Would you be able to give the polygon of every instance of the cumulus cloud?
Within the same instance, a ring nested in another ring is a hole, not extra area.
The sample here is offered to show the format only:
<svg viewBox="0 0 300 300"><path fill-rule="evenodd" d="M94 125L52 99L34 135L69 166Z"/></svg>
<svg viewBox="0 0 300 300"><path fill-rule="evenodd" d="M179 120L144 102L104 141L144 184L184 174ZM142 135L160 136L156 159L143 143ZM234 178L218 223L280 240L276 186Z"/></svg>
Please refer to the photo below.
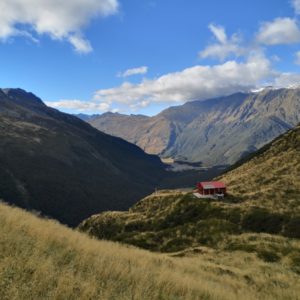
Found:
<svg viewBox="0 0 300 300"><path fill-rule="evenodd" d="M0 0L0 39L5 40L13 36L23 35L26 33L32 35L32 33L39 35L45 34L56 40L65 40L71 43L77 52L86 53L93 51L89 41L82 37L82 28L87 25L92 18L102 16L107 16L116 13L118 9L118 0L42 0ZM22 26L27 29L20 29Z"/></svg>
<svg viewBox="0 0 300 300"><path fill-rule="evenodd" d="M91 101L69 100L63 100L55 102L47 102L47 105L60 109L73 112L97 113L120 110L124 112L134 112L152 105L161 104L168 105L179 104L193 100L205 100L238 92L247 92L271 85L278 88L299 86L300 78L300 74L292 73L283 73L273 70L272 65L272 60L267 58L262 51L254 51L242 62L238 62L233 60L212 66L198 65L188 68L178 72L167 74L153 80L145 79L140 83L136 84L126 82L119 86L109 89L103 89L96 91Z"/></svg>
<svg viewBox="0 0 300 300"><path fill-rule="evenodd" d="M109 110L111 106L107 103L99 103L91 101L73 100L61 100L59 101L48 101L44 103L49 106L60 110L77 111L75 112L88 113L101 113Z"/></svg>
<svg viewBox="0 0 300 300"><path fill-rule="evenodd" d="M127 77L135 75L139 75L146 74L148 71L148 67L146 66L142 66L140 67L129 69L123 72L118 73L117 76L120 77Z"/></svg>
<svg viewBox="0 0 300 300"><path fill-rule="evenodd" d="M296 14L300 14L300 0L292 0L291 3L294 9Z"/></svg>
<svg viewBox="0 0 300 300"><path fill-rule="evenodd" d="M98 90L94 96L94 100L102 103L128 105L131 107L145 107L152 103L180 103L192 100L202 100L223 95L227 95L239 91L246 91L257 86L260 82L272 74L270 61L260 52L256 52L251 54L245 62L241 63L234 61L229 61L220 65L210 66L205 66L199 65L174 73L170 73L153 80L144 80L138 84L134 84L126 82L116 88Z"/></svg>
<svg viewBox="0 0 300 300"><path fill-rule="evenodd" d="M280 88L286 88L299 87L300 83L300 74L294 73L290 73L286 72L288 73L281 73L276 77L274 81L273 86Z"/></svg>
<svg viewBox="0 0 300 300"><path fill-rule="evenodd" d="M212 44L208 46L203 50L199 52L199 58L206 58L210 57L220 59L218 60L224 61L228 57L232 55L237 56L241 56L245 53L245 49L240 46L241 40L238 34L234 34L229 38L228 38L224 27L218 25L210 24L209 27L210 30L216 38L217 42Z"/></svg>
<svg viewBox="0 0 300 300"><path fill-rule="evenodd" d="M300 42L300 30L297 23L296 19L286 18L277 18L271 22L266 22L262 23L256 38L259 43L266 45L291 44Z"/></svg>

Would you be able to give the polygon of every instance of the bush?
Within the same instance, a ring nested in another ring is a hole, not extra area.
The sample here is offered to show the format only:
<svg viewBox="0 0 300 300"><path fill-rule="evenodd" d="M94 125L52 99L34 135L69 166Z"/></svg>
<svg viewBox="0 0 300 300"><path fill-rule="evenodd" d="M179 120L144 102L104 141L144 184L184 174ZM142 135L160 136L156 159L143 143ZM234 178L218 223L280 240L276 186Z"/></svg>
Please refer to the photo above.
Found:
<svg viewBox="0 0 300 300"><path fill-rule="evenodd" d="M298 216L290 219L290 221L286 224L284 232L284 235L291 238L300 238L300 216Z"/></svg>
<svg viewBox="0 0 300 300"><path fill-rule="evenodd" d="M145 231L151 227L148 223L142 220L135 220L130 222L129 221L126 225L125 223L124 230L125 232L140 231Z"/></svg>
<svg viewBox="0 0 300 300"><path fill-rule="evenodd" d="M295 251L291 253L290 252L289 256L288 256L290 260L293 267L297 267L300 268L300 253Z"/></svg>
<svg viewBox="0 0 300 300"><path fill-rule="evenodd" d="M191 244L191 240L190 239L182 238L175 238L170 240L169 240L166 244L162 246L160 250L166 252L173 252L182 250L186 248Z"/></svg>
<svg viewBox="0 0 300 300"><path fill-rule="evenodd" d="M153 243L153 241L152 240L147 238L148 237L137 237L139 238L134 238L121 241L124 243L127 243L131 245L133 245L140 248L146 249L152 251L158 251L157 244Z"/></svg>
<svg viewBox="0 0 300 300"><path fill-rule="evenodd" d="M213 205L207 201L201 201L193 199L189 199L183 198L163 221L160 225L162 230L163 229L183 225L187 223L196 222L207 219L212 218L223 218L223 212L222 208L217 207Z"/></svg>
<svg viewBox="0 0 300 300"><path fill-rule="evenodd" d="M232 223L236 224L240 224L242 215L241 212L242 211L238 208L236 208L229 210L225 215L225 219L231 222Z"/></svg>
<svg viewBox="0 0 300 300"><path fill-rule="evenodd" d="M243 229L250 231L257 232L262 232L274 234L277 234L281 232L286 218L282 215L277 213L271 213L264 209L259 208L255 208L248 212L244 217L242 221L242 225Z"/></svg>
<svg viewBox="0 0 300 300"><path fill-rule="evenodd" d="M101 215L96 219L94 221L93 219L85 221L79 226L79 230L84 231L93 236L95 236L100 239L115 240L119 234L123 232L123 226L118 217L118 213L104 213Z"/></svg>
<svg viewBox="0 0 300 300"><path fill-rule="evenodd" d="M274 251L268 250L259 250L257 254L259 258L267 262L276 262L280 260L280 256Z"/></svg>
<svg viewBox="0 0 300 300"><path fill-rule="evenodd" d="M232 223L225 220L215 219L209 219L207 220L203 220L198 222L197 225L197 233L198 239L197 239L199 243L210 246L216 246L223 238L229 234L235 234L239 233L239 229L237 225Z"/></svg>

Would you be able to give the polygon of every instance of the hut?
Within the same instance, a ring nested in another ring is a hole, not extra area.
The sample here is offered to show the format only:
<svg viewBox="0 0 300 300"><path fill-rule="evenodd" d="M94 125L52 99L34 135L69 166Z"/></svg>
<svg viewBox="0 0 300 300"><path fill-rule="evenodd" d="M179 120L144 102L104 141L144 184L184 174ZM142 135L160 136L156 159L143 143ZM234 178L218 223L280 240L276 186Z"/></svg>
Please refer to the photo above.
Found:
<svg viewBox="0 0 300 300"><path fill-rule="evenodd" d="M203 197L222 197L226 196L226 186L223 182L215 181L211 181L209 182L199 182L197 185L197 190L199 194Z"/></svg>

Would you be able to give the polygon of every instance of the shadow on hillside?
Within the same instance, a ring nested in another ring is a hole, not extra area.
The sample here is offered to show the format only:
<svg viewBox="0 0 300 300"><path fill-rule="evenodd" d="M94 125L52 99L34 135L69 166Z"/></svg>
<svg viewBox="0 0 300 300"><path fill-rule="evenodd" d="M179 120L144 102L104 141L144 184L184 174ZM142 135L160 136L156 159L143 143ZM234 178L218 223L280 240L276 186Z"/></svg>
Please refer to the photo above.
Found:
<svg viewBox="0 0 300 300"><path fill-rule="evenodd" d="M244 202L240 197L237 197L229 193L222 199L218 201L221 201L225 203L229 203L236 204Z"/></svg>

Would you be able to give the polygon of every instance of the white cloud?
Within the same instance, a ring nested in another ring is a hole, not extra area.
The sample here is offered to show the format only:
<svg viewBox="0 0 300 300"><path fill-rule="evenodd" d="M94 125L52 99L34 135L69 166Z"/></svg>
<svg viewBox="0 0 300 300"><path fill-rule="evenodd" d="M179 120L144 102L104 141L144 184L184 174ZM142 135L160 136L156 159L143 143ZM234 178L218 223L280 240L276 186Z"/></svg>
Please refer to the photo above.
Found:
<svg viewBox="0 0 300 300"><path fill-rule="evenodd" d="M85 113L101 113L110 110L110 105L107 103L97 103L92 101L72 100L61 100L59 101L48 101L44 103L49 106L60 110L64 110L71 111Z"/></svg>
<svg viewBox="0 0 300 300"><path fill-rule="evenodd" d="M269 60L260 52L256 52L251 54L245 62L241 63L234 61L229 61L223 64L212 66L205 66L199 65L174 73L170 73L153 80L144 80L138 84L134 84L126 82L116 88L98 90L94 96L94 100L103 103L118 105L127 105L131 107L145 107L155 103L180 103L192 100L202 100L223 95L226 95L240 91L247 91L259 85L261 81L266 79L272 75L271 64Z"/></svg>
<svg viewBox="0 0 300 300"><path fill-rule="evenodd" d="M104 89L96 91L91 101L71 100L62 100L54 102L46 102L46 104L55 108L70 112L93 113L101 113L107 111L121 111L126 113L135 112L153 105L161 104L165 105L180 104L188 101L197 100L205 100L216 97L228 95L238 92L247 92L259 89L269 85L275 88L284 88L299 86L300 80L300 74L292 73L281 73L272 69L272 60L265 57L264 53L260 51L253 51L244 62L228 61L224 63L212 66L197 65L178 72L167 74L152 80L146 79L137 84L126 82L119 86L109 89Z"/></svg>
<svg viewBox="0 0 300 300"><path fill-rule="evenodd" d="M120 77L128 77L133 75L146 74L148 72L148 68L147 66L143 66L141 67L129 69L123 72L118 73L117 76Z"/></svg>
<svg viewBox="0 0 300 300"><path fill-rule="evenodd" d="M0 39L5 40L13 36L20 35L20 32L26 32L31 35L34 33L40 35L44 34L49 35L52 39L69 41L74 47L76 51L86 53L92 50L90 43L82 37L82 30L89 22L93 18L101 16L107 16L116 13L118 9L118 0L41 0L0 0ZM20 30L20 26L25 26L26 30L24 29Z"/></svg>
<svg viewBox="0 0 300 300"><path fill-rule="evenodd" d="M206 58L210 57L219 59L219 60L223 61L231 55L237 56L241 56L245 54L245 49L240 46L241 38L236 34L234 34L228 39L226 32L224 27L212 24L210 23L209 28L214 35L217 41L217 43L212 44L208 46L198 54L200 58Z"/></svg>
<svg viewBox="0 0 300 300"><path fill-rule="evenodd" d="M299 87L300 85L300 74L294 73L280 73L275 79L273 85L274 86L280 88L286 88Z"/></svg>
<svg viewBox="0 0 300 300"><path fill-rule="evenodd" d="M82 38L82 37L75 35L73 35L69 37L69 41L74 47L77 52L82 53L88 53L92 51L93 50L91 45L89 41Z"/></svg>
<svg viewBox="0 0 300 300"><path fill-rule="evenodd" d="M292 0L291 3L294 9L296 14L300 14L300 0Z"/></svg>
<svg viewBox="0 0 300 300"><path fill-rule="evenodd" d="M209 28L213 34L214 34L216 38L220 43L225 44L227 41L227 36L224 27L212 24L211 25L210 23Z"/></svg>
<svg viewBox="0 0 300 300"><path fill-rule="evenodd" d="M286 18L277 18L271 22L266 22L262 24L260 28L256 38L259 43L267 45L288 44L296 43L300 42L300 30L297 23L296 19Z"/></svg>
<svg viewBox="0 0 300 300"><path fill-rule="evenodd" d="M295 63L299 65L300 65L300 51L296 52L295 57L296 55Z"/></svg>

